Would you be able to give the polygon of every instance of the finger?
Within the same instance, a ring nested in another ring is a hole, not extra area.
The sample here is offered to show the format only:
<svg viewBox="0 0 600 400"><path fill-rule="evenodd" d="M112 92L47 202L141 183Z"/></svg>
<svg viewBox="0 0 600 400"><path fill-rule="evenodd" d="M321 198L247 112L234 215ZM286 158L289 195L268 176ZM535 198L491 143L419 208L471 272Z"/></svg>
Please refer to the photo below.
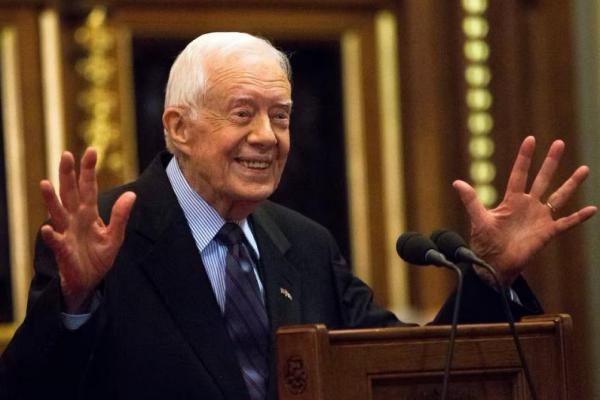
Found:
<svg viewBox="0 0 600 400"><path fill-rule="evenodd" d="M507 192L518 193L525 191L531 161L535 147L535 139L533 136L529 136L524 139L522 143L510 174L507 186Z"/></svg>
<svg viewBox="0 0 600 400"><path fill-rule="evenodd" d="M76 181L75 164L73 156L70 152L65 151L61 157L59 168L59 192L62 203L66 210L73 212L77 210L79 203L79 195Z"/></svg>
<svg viewBox="0 0 600 400"><path fill-rule="evenodd" d="M131 192L124 192L117 200L113 206L111 213L110 222L108 228L109 234L114 243L119 243L123 240L125 229L131 210L136 199L135 193Z"/></svg>
<svg viewBox="0 0 600 400"><path fill-rule="evenodd" d="M58 258L62 242L61 241L62 235L54 230L52 226L48 225L43 225L41 228L41 235L44 242L53 252L56 258L57 256Z"/></svg>
<svg viewBox="0 0 600 400"><path fill-rule="evenodd" d="M97 200L97 194L98 190L96 173L95 168L97 160L97 155L96 150L90 147L84 153L81 159L80 165L79 184L79 191L80 201L87 206L96 206Z"/></svg>
<svg viewBox="0 0 600 400"><path fill-rule="evenodd" d="M40 183L40 189L44 203L45 203L54 229L60 232L64 232L68 225L68 214L61 204L51 183L47 180L42 180Z"/></svg>
<svg viewBox="0 0 600 400"><path fill-rule="evenodd" d="M531 188L530 195L538 200L547 190L551 180L558 166L565 147L564 142L560 140L556 140L552 144L536 177Z"/></svg>
<svg viewBox="0 0 600 400"><path fill-rule="evenodd" d="M556 225L557 234L564 232L582 223L594 215L597 211L597 206L588 206L583 208L578 211L571 214L569 216L563 217L555 221Z"/></svg>
<svg viewBox="0 0 600 400"><path fill-rule="evenodd" d="M479 200L473 187L467 183L461 180L453 181L453 187L456 189L463 204L472 221L482 219L486 211L485 207L483 205Z"/></svg>
<svg viewBox="0 0 600 400"><path fill-rule="evenodd" d="M560 209L565 204L578 188L587 177L589 174L589 168L586 166L581 166L574 171L574 172L552 195L548 197L547 201L556 209Z"/></svg>

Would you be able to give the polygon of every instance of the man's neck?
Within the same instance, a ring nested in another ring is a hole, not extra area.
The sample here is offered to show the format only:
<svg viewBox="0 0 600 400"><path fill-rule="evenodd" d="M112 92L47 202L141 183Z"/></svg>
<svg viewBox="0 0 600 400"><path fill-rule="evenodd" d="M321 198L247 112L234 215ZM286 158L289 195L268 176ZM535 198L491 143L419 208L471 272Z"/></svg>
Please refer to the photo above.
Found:
<svg viewBox="0 0 600 400"><path fill-rule="evenodd" d="M184 177L192 189L206 201L209 205L215 209L224 220L229 221L239 221L249 216L262 201L235 201L222 197L206 195L206 191L201 190L202 185L197 180L194 174L190 172L192 170L183 159L179 157L174 157Z"/></svg>

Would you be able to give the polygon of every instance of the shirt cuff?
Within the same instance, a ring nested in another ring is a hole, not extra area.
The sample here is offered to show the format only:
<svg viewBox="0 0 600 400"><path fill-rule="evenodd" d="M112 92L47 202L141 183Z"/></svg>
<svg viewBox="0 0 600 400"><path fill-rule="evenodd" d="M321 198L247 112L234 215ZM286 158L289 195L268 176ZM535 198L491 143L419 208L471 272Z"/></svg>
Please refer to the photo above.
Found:
<svg viewBox="0 0 600 400"><path fill-rule="evenodd" d="M64 327L68 330L73 331L78 329L86 323L90 319L92 315L100 305L101 297L100 293L96 290L93 297L91 303L89 312L82 314L72 314L61 312L61 317Z"/></svg>
<svg viewBox="0 0 600 400"><path fill-rule="evenodd" d="M508 296L509 300L518 304L522 306L523 305L518 295L514 289L513 288L509 288L507 292L508 292Z"/></svg>

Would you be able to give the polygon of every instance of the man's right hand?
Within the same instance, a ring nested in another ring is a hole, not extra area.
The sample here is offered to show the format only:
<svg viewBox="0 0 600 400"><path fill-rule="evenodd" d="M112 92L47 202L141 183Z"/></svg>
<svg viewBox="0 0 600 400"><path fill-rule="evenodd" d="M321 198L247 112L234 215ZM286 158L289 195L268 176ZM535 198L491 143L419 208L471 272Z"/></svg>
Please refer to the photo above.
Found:
<svg viewBox="0 0 600 400"><path fill-rule="evenodd" d="M65 312L74 314L83 312L95 289L110 269L123 242L126 223L136 198L134 192L124 192L113 205L109 225L105 225L98 212L97 201L97 181L95 169L97 154L93 148L87 148L81 159L79 179L77 180L74 157L70 152L64 152L60 160L59 173L59 187L60 201L51 183L47 180L40 181L40 189L50 217L50 223L41 227L42 238L54 253L58 267Z"/></svg>

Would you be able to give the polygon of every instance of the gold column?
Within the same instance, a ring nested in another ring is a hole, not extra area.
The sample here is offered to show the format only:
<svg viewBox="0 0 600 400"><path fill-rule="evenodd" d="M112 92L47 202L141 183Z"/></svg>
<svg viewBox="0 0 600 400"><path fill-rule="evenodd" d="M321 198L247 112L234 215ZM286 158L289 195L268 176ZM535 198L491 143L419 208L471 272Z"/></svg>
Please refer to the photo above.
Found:
<svg viewBox="0 0 600 400"><path fill-rule="evenodd" d="M20 75L18 65L17 47L18 37L16 30L10 27L5 27L0 30L0 50L1 74L0 78L2 90L1 94L3 104L2 115L4 135L4 160L6 173L8 224L10 243L11 282L14 318L15 324L20 323L25 315L28 286L31 278L30 252L28 228L27 197L26 192L23 120L21 112L22 108L22 102L20 86ZM6 332L12 333L12 326ZM0 330L0 340L4 331Z"/></svg>
<svg viewBox="0 0 600 400"><path fill-rule="evenodd" d="M387 306L400 315L412 315L409 302L408 271L406 264L398 257L395 246L398 235L406 229L403 160L403 148L400 109L400 88L396 20L394 14L388 11L381 11L376 14L375 25L377 52L379 109L380 133L380 145L384 212L385 218L384 237L385 243L387 287L388 291L388 302Z"/></svg>
<svg viewBox="0 0 600 400"><path fill-rule="evenodd" d="M344 103L345 133L346 174L348 187L348 198L349 206L351 254L355 274L368 284L372 284L372 277L369 241L369 225L368 210L369 204L368 195L365 189L368 185L367 172L367 159L364 138L364 94L361 86L362 78L361 71L362 59L360 34L349 29L341 35L342 74L344 93L343 99Z"/></svg>
<svg viewBox="0 0 600 400"><path fill-rule="evenodd" d="M43 10L39 17L41 58L44 107L44 126L46 134L46 170L50 180L56 188L58 184L58 166L61 154L65 149L65 133L63 83L61 71L63 67L61 54L59 17L57 11L52 9Z"/></svg>

